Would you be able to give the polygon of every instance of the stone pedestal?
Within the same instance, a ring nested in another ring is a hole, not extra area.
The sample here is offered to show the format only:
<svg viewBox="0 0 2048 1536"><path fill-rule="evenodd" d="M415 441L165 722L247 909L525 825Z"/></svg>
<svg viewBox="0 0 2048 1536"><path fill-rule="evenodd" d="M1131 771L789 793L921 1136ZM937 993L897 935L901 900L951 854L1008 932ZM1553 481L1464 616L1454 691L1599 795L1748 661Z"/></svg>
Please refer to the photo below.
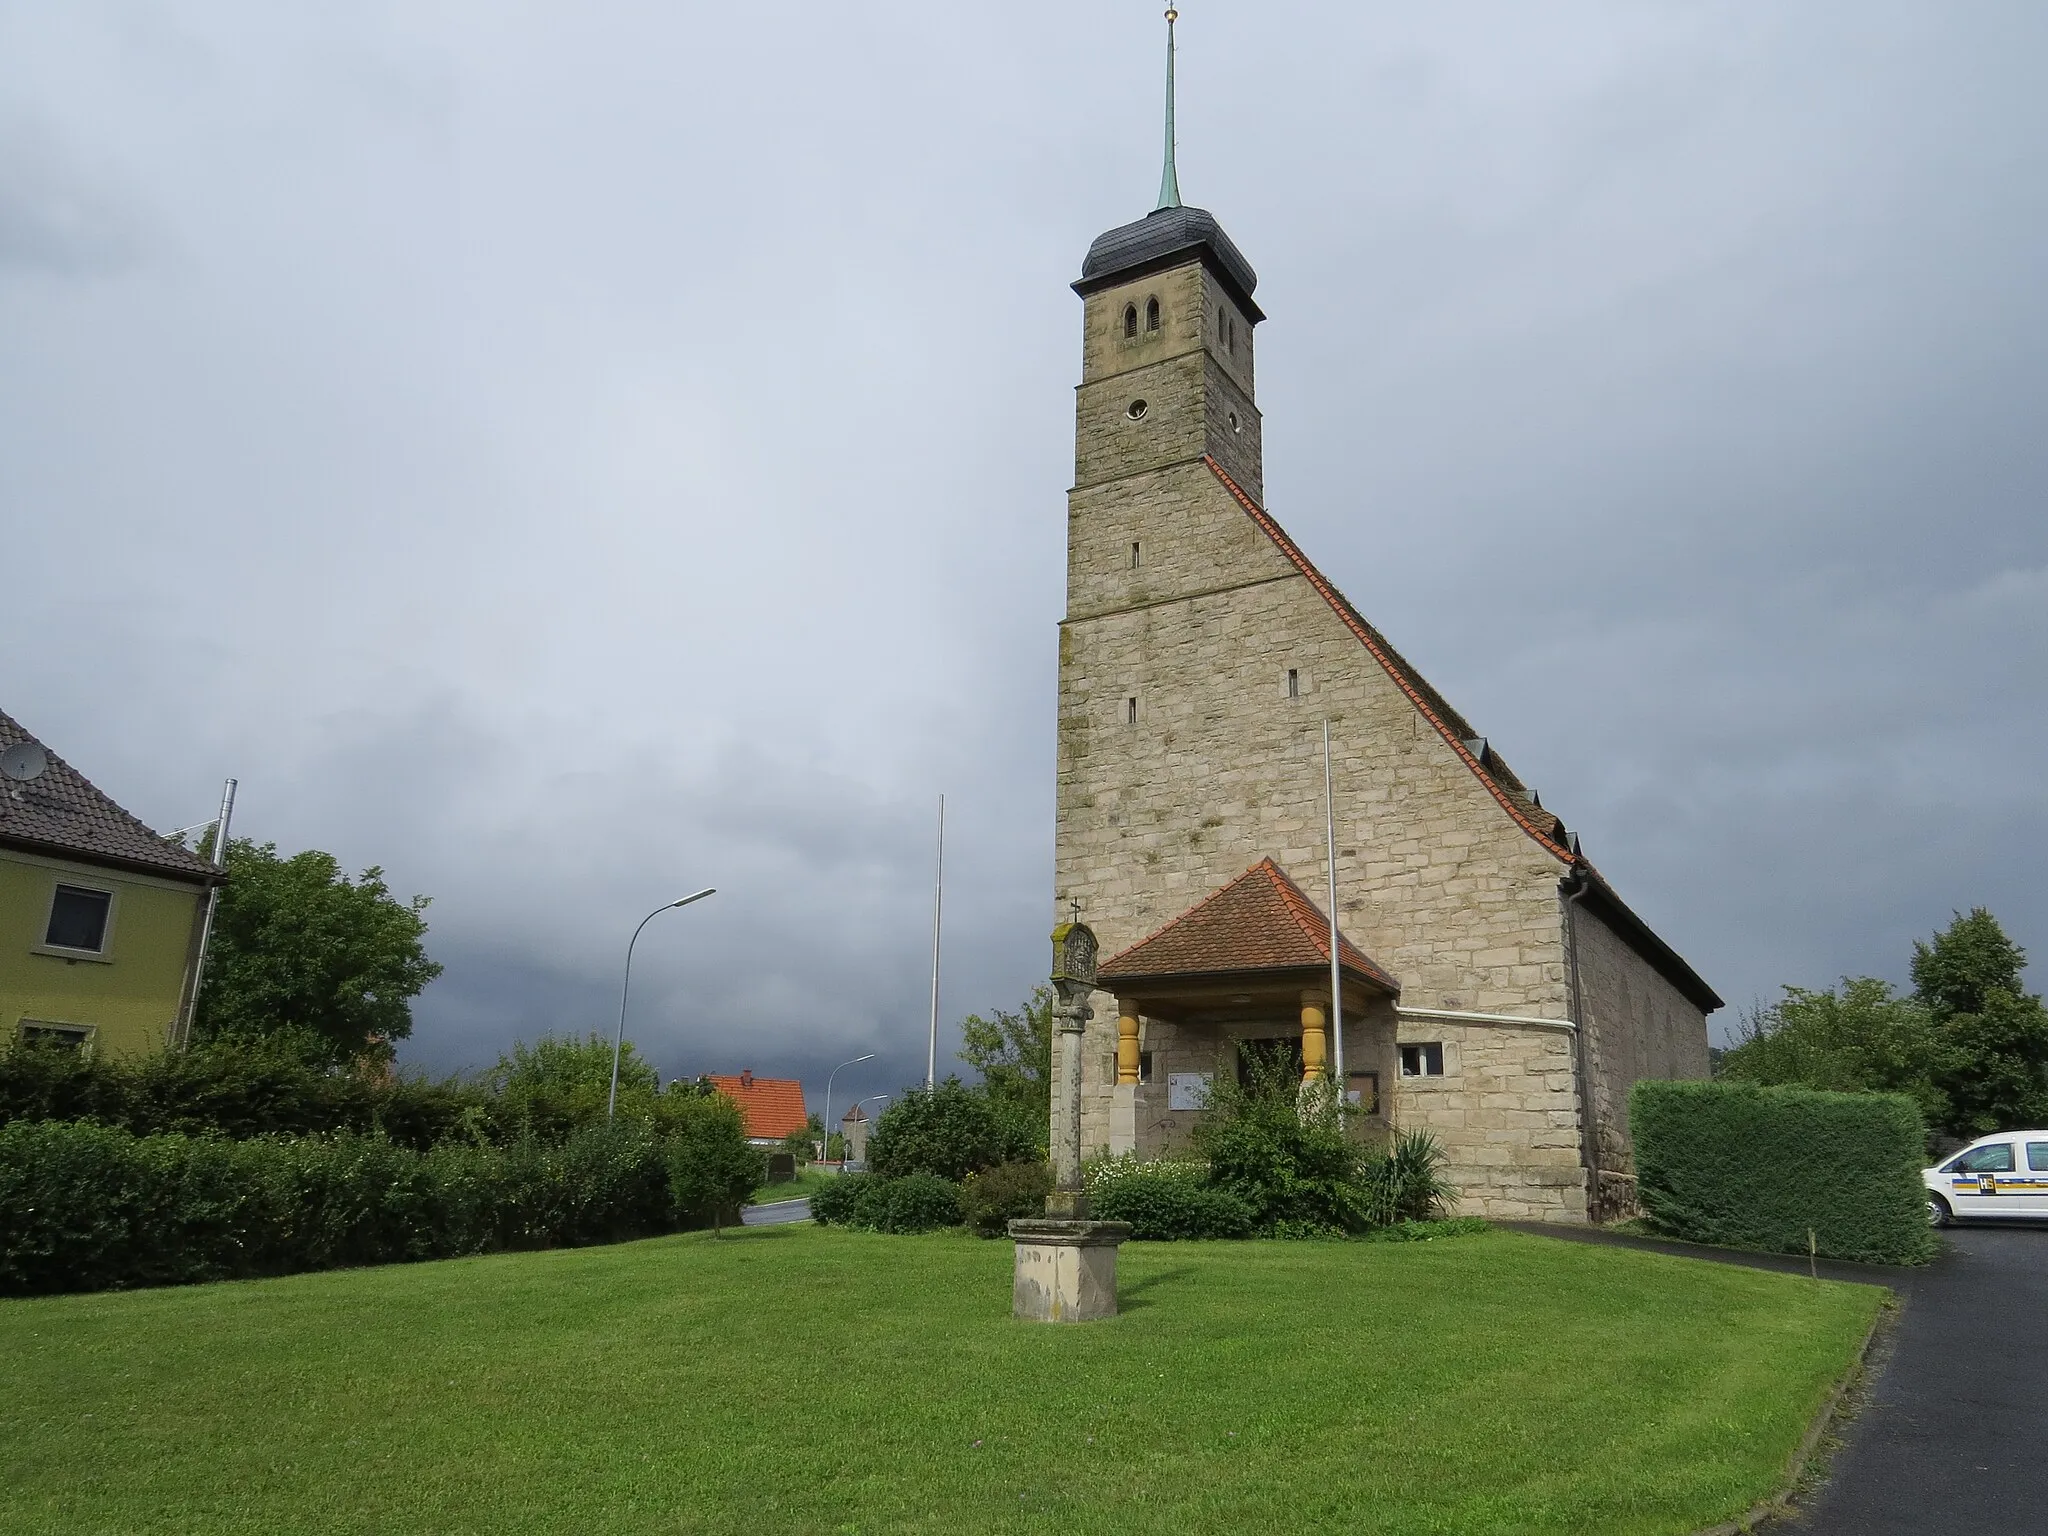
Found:
<svg viewBox="0 0 2048 1536"><path fill-rule="evenodd" d="M1010 1221L1008 1229L1016 1244L1013 1289L1013 1314L1024 1321L1077 1322L1113 1316L1118 1312L1116 1277L1117 1247L1131 1235L1131 1226L1125 1222L1031 1218Z"/></svg>

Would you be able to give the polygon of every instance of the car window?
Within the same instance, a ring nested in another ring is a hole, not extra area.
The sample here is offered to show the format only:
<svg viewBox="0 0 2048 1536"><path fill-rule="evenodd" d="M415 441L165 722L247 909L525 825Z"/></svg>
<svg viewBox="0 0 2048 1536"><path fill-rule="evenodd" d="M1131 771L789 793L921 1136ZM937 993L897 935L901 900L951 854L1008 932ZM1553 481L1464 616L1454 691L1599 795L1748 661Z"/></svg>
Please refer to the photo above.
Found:
<svg viewBox="0 0 2048 1536"><path fill-rule="evenodd" d="M2033 1171L2048 1171L2048 1142L2037 1142L2029 1141L2027 1145L2028 1168Z"/></svg>
<svg viewBox="0 0 2048 1536"><path fill-rule="evenodd" d="M2014 1150L2010 1143L2000 1143L1973 1149L1960 1157L1953 1166L1956 1171L1965 1173L2010 1172L2015 1168Z"/></svg>

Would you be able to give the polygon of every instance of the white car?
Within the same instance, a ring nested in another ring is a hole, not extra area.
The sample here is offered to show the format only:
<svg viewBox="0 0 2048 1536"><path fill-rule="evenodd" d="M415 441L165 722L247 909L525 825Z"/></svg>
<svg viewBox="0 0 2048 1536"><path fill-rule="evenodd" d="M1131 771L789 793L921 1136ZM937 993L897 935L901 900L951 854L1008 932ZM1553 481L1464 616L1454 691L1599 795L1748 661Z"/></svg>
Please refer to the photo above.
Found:
<svg viewBox="0 0 2048 1536"><path fill-rule="evenodd" d="M2048 1219L2048 1130L2013 1131L1983 1137L1938 1166L1922 1170L1930 1219L1938 1227L1958 1218Z"/></svg>

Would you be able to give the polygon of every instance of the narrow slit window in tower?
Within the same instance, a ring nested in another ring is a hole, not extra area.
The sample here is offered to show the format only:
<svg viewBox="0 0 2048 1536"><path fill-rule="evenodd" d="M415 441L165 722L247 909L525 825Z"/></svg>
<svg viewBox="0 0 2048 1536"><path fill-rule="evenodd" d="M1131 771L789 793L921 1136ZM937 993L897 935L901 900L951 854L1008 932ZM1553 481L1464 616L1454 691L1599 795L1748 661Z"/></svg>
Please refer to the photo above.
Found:
<svg viewBox="0 0 2048 1536"><path fill-rule="evenodd" d="M1126 702L1126 725L1134 725L1138 723L1138 699L1134 696L1128 698Z"/></svg>
<svg viewBox="0 0 2048 1536"><path fill-rule="evenodd" d="M1160 327L1160 306L1157 297L1148 298L1146 309L1146 330L1151 331L1157 331Z"/></svg>
<svg viewBox="0 0 2048 1536"><path fill-rule="evenodd" d="M1127 305L1124 314L1123 326L1125 338L1135 338L1138 333L1138 313L1135 305Z"/></svg>
<svg viewBox="0 0 2048 1536"><path fill-rule="evenodd" d="M1286 670L1286 681L1287 697L1291 699L1297 699L1300 695L1299 676L1298 669L1290 668Z"/></svg>
<svg viewBox="0 0 2048 1536"><path fill-rule="evenodd" d="M1137 541L1133 541L1130 546L1130 567L1134 570L1141 568L1141 544Z"/></svg>

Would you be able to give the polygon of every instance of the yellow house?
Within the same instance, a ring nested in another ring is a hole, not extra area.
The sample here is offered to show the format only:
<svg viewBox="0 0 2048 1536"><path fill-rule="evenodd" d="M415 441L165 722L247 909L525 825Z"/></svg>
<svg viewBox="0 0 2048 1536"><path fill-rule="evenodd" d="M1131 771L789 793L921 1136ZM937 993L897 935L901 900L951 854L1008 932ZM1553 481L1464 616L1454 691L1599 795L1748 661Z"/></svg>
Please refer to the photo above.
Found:
<svg viewBox="0 0 2048 1536"><path fill-rule="evenodd" d="M181 1042L187 1029L209 890L225 877L207 861L149 830L53 753L26 750L32 739L12 718L0 712L0 751L23 746L13 766L29 778L0 777L0 1044L39 1037L97 1052L142 1055Z"/></svg>

